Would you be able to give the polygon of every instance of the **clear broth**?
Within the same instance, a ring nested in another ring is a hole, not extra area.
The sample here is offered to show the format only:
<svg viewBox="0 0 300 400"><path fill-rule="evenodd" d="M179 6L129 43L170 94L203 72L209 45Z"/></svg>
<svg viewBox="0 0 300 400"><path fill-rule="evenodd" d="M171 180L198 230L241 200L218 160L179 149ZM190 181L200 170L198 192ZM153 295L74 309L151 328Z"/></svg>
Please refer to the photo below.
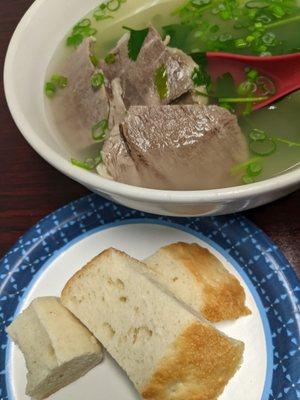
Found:
<svg viewBox="0 0 300 400"><path fill-rule="evenodd" d="M97 29L96 41L93 51L102 58L114 47L117 41L124 33L122 26L126 25L136 29L143 28L151 23L161 32L163 26L178 22L178 17L171 15L175 9L186 2L182 0L128 0L113 15L113 19L95 22L92 11L86 17L92 19L92 26ZM281 137L296 142L300 142L300 90L273 104L269 107L255 112L247 117L240 117L239 121L244 134L248 137L247 133L254 127L266 131L272 136ZM263 180L282 173L300 164L300 148L278 143L277 151L271 157L264 157L262 174L255 180ZM79 159L91 155L97 151L99 145L95 144L84 148L78 148L77 144L72 141L72 134L56 123L56 116L64 111L55 108L55 101L46 100L46 108L51 126L61 140L63 145L71 155ZM49 66L47 77L59 72L66 59L73 50L67 47L65 39L58 47ZM286 29L278 28L278 32L290 46L300 46L300 35L296 34L300 28L300 23L295 27L290 26ZM208 51L204 42L201 48L197 41L197 51Z"/></svg>

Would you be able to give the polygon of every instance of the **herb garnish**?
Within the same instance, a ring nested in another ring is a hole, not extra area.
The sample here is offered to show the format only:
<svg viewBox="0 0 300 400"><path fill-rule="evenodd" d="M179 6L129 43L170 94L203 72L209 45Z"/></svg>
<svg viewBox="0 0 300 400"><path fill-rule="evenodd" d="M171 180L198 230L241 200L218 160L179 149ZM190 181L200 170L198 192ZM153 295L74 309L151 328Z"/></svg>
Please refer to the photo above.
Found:
<svg viewBox="0 0 300 400"><path fill-rule="evenodd" d="M167 70L165 65L162 65L156 70L154 78L156 89L161 100L163 100L167 98L169 90L168 87L168 77Z"/></svg>
<svg viewBox="0 0 300 400"><path fill-rule="evenodd" d="M138 57L145 40L148 35L149 32L149 28L148 28L141 30L134 30L130 28L124 26L123 29L129 30L130 34L130 35L128 43L128 56L132 61L136 61Z"/></svg>
<svg viewBox="0 0 300 400"><path fill-rule="evenodd" d="M90 60L92 64L96 67L98 67L99 63L99 58L94 54L90 54Z"/></svg>
<svg viewBox="0 0 300 400"><path fill-rule="evenodd" d="M45 84L44 91L47 97L49 98L53 98L55 95L57 89L55 85L51 82L46 82Z"/></svg>
<svg viewBox="0 0 300 400"><path fill-rule="evenodd" d="M249 133L249 141L250 139L249 147L252 154L255 156L245 162L234 166L231 170L231 174L235 174L245 170L245 175L241 178L245 184L249 184L255 182L255 178L259 176L263 171L263 162L265 157L269 157L275 153L277 149L277 142L288 145L290 147L300 147L300 143L291 141L287 139L278 137L270 136L265 131L254 128Z"/></svg>
<svg viewBox="0 0 300 400"><path fill-rule="evenodd" d="M84 18L84 19L78 22L73 28L71 34L67 38L67 42L66 40L68 46L77 46L82 43L85 38L90 37L96 35L97 31L92 25L92 21L88 18ZM126 0L109 0L104 3L100 4L93 12L93 17L96 21L100 21L113 18L110 14L117 11Z"/></svg>
<svg viewBox="0 0 300 400"><path fill-rule="evenodd" d="M109 0L99 5L94 11L93 16L96 21L100 21L113 18L113 16L109 14L111 13L109 12L116 12L120 8L122 4L126 2L126 0Z"/></svg>
<svg viewBox="0 0 300 400"><path fill-rule="evenodd" d="M105 140L107 131L109 126L108 121L107 119L103 119L97 123L92 127L92 137L95 141L99 141L100 142Z"/></svg>
<svg viewBox="0 0 300 400"><path fill-rule="evenodd" d="M112 64L116 62L116 54L112 53L108 54L105 58L105 62L108 64Z"/></svg>
<svg viewBox="0 0 300 400"><path fill-rule="evenodd" d="M91 81L91 86L95 89L100 89L104 83L105 81L103 73L99 72L97 72L92 76Z"/></svg>
<svg viewBox="0 0 300 400"><path fill-rule="evenodd" d="M97 166L103 162L101 150L98 155L94 158L88 157L83 160L85 161L78 160L73 158L71 159L71 163L75 166L79 167L86 170L90 171L94 170Z"/></svg>
<svg viewBox="0 0 300 400"><path fill-rule="evenodd" d="M164 27L165 34L171 34L171 46L180 48L188 53L194 52L196 47L198 51L222 51L263 55L269 55L295 52L299 51L299 45L295 48L287 48L287 42L279 38L276 31L278 27L289 24L295 24L300 22L300 16L299 7L296 0L270 0L266 1L215 0L189 0L174 12L179 16L179 23ZM295 31L299 31L299 25L295 25Z"/></svg>
<svg viewBox="0 0 300 400"><path fill-rule="evenodd" d="M211 86L211 78L210 76L203 65L198 65L194 70L192 74L192 79L196 87L197 86L206 86L207 90L208 88L208 91Z"/></svg>
<svg viewBox="0 0 300 400"><path fill-rule="evenodd" d="M192 55L193 59L198 63L198 67L195 68L192 74L192 79L196 87L195 95L210 97L216 101L221 106L228 109L232 112L236 112L236 106L239 105L245 104L244 109L240 110L245 116L251 113L253 109L253 105L268 99L268 95L272 95L276 92L276 88L273 82L270 78L260 75L258 71L247 67L245 70L245 79L237 87L232 76L229 72L222 75L217 78L216 82L212 83L211 79L206 69L206 58L200 53ZM202 92L197 90L197 86L200 86L205 84L207 92Z"/></svg>
<svg viewBox="0 0 300 400"><path fill-rule="evenodd" d="M53 76L52 74L51 80L45 83L45 85L44 89L45 93L48 98L53 98L56 93L58 89L63 89L67 87L68 83L68 78L61 75L55 74Z"/></svg>
<svg viewBox="0 0 300 400"><path fill-rule="evenodd" d="M87 18L85 18L79 22L73 27L71 35L68 36L67 41L67 45L70 46L77 46L82 43L83 39L89 37L94 36L97 32L97 30L91 26L91 20Z"/></svg>

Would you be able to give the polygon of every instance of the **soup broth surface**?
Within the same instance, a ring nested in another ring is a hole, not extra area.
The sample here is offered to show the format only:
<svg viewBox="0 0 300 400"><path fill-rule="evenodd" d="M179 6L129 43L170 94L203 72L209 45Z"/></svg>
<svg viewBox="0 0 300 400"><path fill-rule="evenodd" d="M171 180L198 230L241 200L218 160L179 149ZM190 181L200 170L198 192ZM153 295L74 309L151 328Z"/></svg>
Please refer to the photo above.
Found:
<svg viewBox="0 0 300 400"><path fill-rule="evenodd" d="M215 9L223 2L215 0L193 0L199 3L207 3L207 9L202 12L201 17L204 25L218 27L209 35L210 41L206 39L204 27L199 34L186 23L182 24L182 15L173 12L179 7L185 5L187 1L179 0L128 0L121 4L120 8L111 14L112 18L96 21L93 17L94 10L82 18L89 18L92 22L92 26L97 29L96 41L93 47L93 52L102 58L106 56L125 32L122 26L127 26L134 29L142 29L152 24L164 35L169 32L178 32L171 38L171 44L187 52L202 52L216 50L216 37L226 39L218 50L241 53L257 53L246 48L237 48L234 44L234 34L243 35L243 28L236 29L232 26L239 20L221 19ZM254 128L266 131L270 137L278 137L294 142L300 143L300 90L269 106L246 116L239 116L239 123L244 134L248 137L250 131ZM72 132L65 128L63 122L64 110L56 107L55 101L45 98L45 105L51 128L60 139L62 145L71 156L80 159L95 154L99 148L99 144L95 143L83 148L72 140ZM263 180L282 173L296 167L300 162L300 147L277 142L277 148L274 154L263 158L263 171L255 180ZM293 2L299 11L285 17L291 21L274 26L271 32L278 40L271 49L273 54L288 53L292 51L300 51L300 1ZM59 72L74 48L66 46L66 39L58 47L49 66L47 78ZM267 1L259 1L262 5ZM192 26L195 21L191 20ZM196 21L200 21L198 16Z"/></svg>

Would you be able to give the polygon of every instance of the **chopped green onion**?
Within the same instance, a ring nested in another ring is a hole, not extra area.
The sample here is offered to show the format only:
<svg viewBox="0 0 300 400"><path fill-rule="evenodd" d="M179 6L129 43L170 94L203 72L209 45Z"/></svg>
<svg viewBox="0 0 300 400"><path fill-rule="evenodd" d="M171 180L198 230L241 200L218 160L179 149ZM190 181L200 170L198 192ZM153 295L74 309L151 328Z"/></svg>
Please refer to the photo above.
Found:
<svg viewBox="0 0 300 400"><path fill-rule="evenodd" d="M102 154L100 150L98 154L95 158L90 157L86 157L83 161L72 158L71 161L72 164L76 166L84 169L90 171L94 170L97 166L103 162Z"/></svg>
<svg viewBox="0 0 300 400"><path fill-rule="evenodd" d="M259 157L253 157L247 161L236 165L232 167L230 173L233 174L237 173L247 168L250 164L255 163L261 160L263 158Z"/></svg>
<svg viewBox="0 0 300 400"><path fill-rule="evenodd" d="M246 74L249 80L251 81L255 81L259 74L257 70L251 69L249 70L248 70Z"/></svg>
<svg viewBox="0 0 300 400"><path fill-rule="evenodd" d="M90 37L96 35L97 31L98 30L92 27L85 27L87 28L82 28L80 32L84 37Z"/></svg>
<svg viewBox="0 0 300 400"><path fill-rule="evenodd" d="M265 76L259 76L256 80L258 91L261 96L272 95L276 93L276 87L273 81L269 78Z"/></svg>
<svg viewBox="0 0 300 400"><path fill-rule="evenodd" d="M56 92L56 88L55 84L54 84L51 82L46 82L44 90L47 97L49 98L53 98Z"/></svg>
<svg viewBox="0 0 300 400"><path fill-rule="evenodd" d="M73 165L89 171L92 171L94 168L94 166L89 163L72 158L71 161L71 162Z"/></svg>
<svg viewBox="0 0 300 400"><path fill-rule="evenodd" d="M91 20L87 18L84 19L74 26L71 34L67 39L67 45L70 46L75 46L75 47L82 43L83 39L86 37L94 36L97 32L97 30L91 26Z"/></svg>
<svg viewBox="0 0 300 400"><path fill-rule="evenodd" d="M219 100L219 102L236 103L243 103L256 102L260 102L268 99L268 97L264 96L260 97L256 97L238 98L227 98L225 97L217 99Z"/></svg>
<svg viewBox="0 0 300 400"><path fill-rule="evenodd" d="M101 141L105 140L107 129L108 131L108 121L109 120L105 119L97 123L92 127L92 136L95 141Z"/></svg>
<svg viewBox="0 0 300 400"><path fill-rule="evenodd" d="M103 162L103 159L101 151L100 151L98 156L95 157L94 161L95 167L96 167Z"/></svg>
<svg viewBox="0 0 300 400"><path fill-rule="evenodd" d="M84 38L82 34L81 33L77 33L72 35L67 38L67 45L70 46L76 46L82 43L82 42Z"/></svg>
<svg viewBox="0 0 300 400"><path fill-rule="evenodd" d="M118 10L121 6L121 1L119 0L112 0L108 1L107 5L107 9L110 11L114 12Z"/></svg>
<svg viewBox="0 0 300 400"><path fill-rule="evenodd" d="M165 65L163 65L157 69L155 73L154 80L156 88L156 89L161 100L163 100L167 98L169 90L168 87L168 77L167 70Z"/></svg>
<svg viewBox="0 0 300 400"><path fill-rule="evenodd" d="M57 87L61 89L66 88L68 84L68 78L61 75L58 75L56 74L51 77L51 82Z"/></svg>
<svg viewBox="0 0 300 400"><path fill-rule="evenodd" d="M269 4L267 1L249 1L246 3L246 7L249 8L255 8L259 9L266 8L270 5Z"/></svg>
<svg viewBox="0 0 300 400"><path fill-rule="evenodd" d="M91 24L91 20L87 18L85 19L84 19L78 23L75 27L76 29L76 27L81 28L85 28L90 26Z"/></svg>
<svg viewBox="0 0 300 400"><path fill-rule="evenodd" d="M90 56L90 60L92 64L96 67L98 67L99 63L99 59L98 58L95 54L91 54Z"/></svg>
<svg viewBox="0 0 300 400"><path fill-rule="evenodd" d="M244 48L248 46L248 44L244 39L240 38L238 39L236 39L234 43L235 43L235 47L240 48Z"/></svg>
<svg viewBox="0 0 300 400"><path fill-rule="evenodd" d="M271 23L269 23L268 25L264 26L269 29L278 28L276 27L281 26L290 23L295 22L300 20L300 14L293 16L289 18L288 18L278 21Z"/></svg>
<svg viewBox="0 0 300 400"><path fill-rule="evenodd" d="M219 40L220 42L224 42L228 41L232 39L232 35L228 33L224 33L219 36Z"/></svg>
<svg viewBox="0 0 300 400"><path fill-rule="evenodd" d="M300 142L294 142L284 138L274 137L271 138L276 141L281 143L286 144L290 147L300 147Z"/></svg>
<svg viewBox="0 0 300 400"><path fill-rule="evenodd" d="M207 4L201 0L185 0L184 4L177 9L173 14L178 15L178 22L175 22L163 28L166 33L171 33L171 46L180 48L188 53L195 51L195 46L198 51L224 51L229 52L243 50L247 49L247 52L262 55L273 53L277 54L283 51L287 53L298 51L300 49L285 47L288 43L282 35L281 30L276 36L270 30L280 26L294 23L300 20L299 8L297 8L297 0L212 0ZM227 41L227 33L232 34L232 28L241 29L240 37L234 37ZM214 16L213 21L207 11L208 9ZM214 27L219 25L221 29L217 31ZM228 23L224 24L221 20L228 20ZM218 38L214 33L219 32ZM272 46L272 53L268 50ZM298 25L294 25L296 30ZM197 44L195 39L197 35Z"/></svg>
<svg viewBox="0 0 300 400"><path fill-rule="evenodd" d="M97 89L101 88L105 81L103 73L99 72L93 75L91 79L91 86L96 89Z"/></svg>
<svg viewBox="0 0 300 400"><path fill-rule="evenodd" d="M268 135L263 131L256 128L250 132L249 136L252 141L261 141L267 139Z"/></svg>
<svg viewBox="0 0 300 400"><path fill-rule="evenodd" d="M254 82L247 80L246 80L239 85L237 89L237 93L242 96L252 94L250 93L255 93L257 88L256 84Z"/></svg>
<svg viewBox="0 0 300 400"><path fill-rule="evenodd" d="M257 162L253 162L247 166L247 172L248 176L255 177L261 174L263 168L261 164Z"/></svg>
<svg viewBox="0 0 300 400"><path fill-rule="evenodd" d="M200 6L200 7L205 6L211 3L213 1L211 0L192 0L191 3L197 7Z"/></svg>
<svg viewBox="0 0 300 400"><path fill-rule="evenodd" d="M112 19L113 17L114 16L104 14L102 10L100 9L98 10L96 10L93 14L94 19L97 21L105 20L108 19Z"/></svg>
<svg viewBox="0 0 300 400"><path fill-rule="evenodd" d="M245 108L243 112L244 117L245 116L250 115L253 111L253 102L248 102L250 103L247 103Z"/></svg>
<svg viewBox="0 0 300 400"><path fill-rule="evenodd" d="M68 78L65 77L57 74L53 74L55 75L52 75L51 80L45 83L45 85L44 89L45 93L48 98L53 98L58 88L59 89L63 89L67 87L68 83Z"/></svg>
<svg viewBox="0 0 300 400"><path fill-rule="evenodd" d="M258 21L264 23L262 24L267 24L271 22L272 20L268 15L262 14L264 15L260 15L256 18L257 20Z"/></svg>
<svg viewBox="0 0 300 400"><path fill-rule="evenodd" d="M253 177L252 177L248 175L244 175L242 178L242 179L245 184L249 184L254 183L254 181Z"/></svg>
<svg viewBox="0 0 300 400"><path fill-rule="evenodd" d="M262 41L267 45L270 46L275 44L276 37L274 33L270 32L268 32L262 37Z"/></svg>
<svg viewBox="0 0 300 400"><path fill-rule="evenodd" d="M286 14L282 7L278 5L274 4L269 7L269 9L275 17L279 19L280 18L281 18Z"/></svg>
<svg viewBox="0 0 300 400"><path fill-rule="evenodd" d="M116 62L116 54L111 53L109 54L105 57L105 62L108 64L112 64Z"/></svg>
<svg viewBox="0 0 300 400"><path fill-rule="evenodd" d="M255 155L264 156L268 156L272 154L276 151L277 147L276 142L271 138L265 138L267 139L256 141L251 141L250 144L250 149Z"/></svg>
<svg viewBox="0 0 300 400"><path fill-rule="evenodd" d="M251 43L255 40L255 36L251 35L249 35L246 37L246 41L249 43Z"/></svg>
<svg viewBox="0 0 300 400"><path fill-rule="evenodd" d="M103 3L94 11L93 16L96 21L99 21L113 18L113 16L108 14L108 12L115 12L120 8L122 4L126 2L128 0L109 0Z"/></svg>

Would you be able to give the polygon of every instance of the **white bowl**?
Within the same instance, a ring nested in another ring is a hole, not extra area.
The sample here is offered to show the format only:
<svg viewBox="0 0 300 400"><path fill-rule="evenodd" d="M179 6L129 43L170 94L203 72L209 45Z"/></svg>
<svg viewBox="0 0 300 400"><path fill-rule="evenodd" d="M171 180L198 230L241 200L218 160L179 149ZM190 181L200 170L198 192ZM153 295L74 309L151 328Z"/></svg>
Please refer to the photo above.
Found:
<svg viewBox="0 0 300 400"><path fill-rule="evenodd" d="M4 82L7 101L14 120L25 138L40 155L52 165L66 175L95 192L105 197L129 207L157 214L180 216L214 215L230 213L255 207L270 202L283 196L300 187L300 168L296 168L277 177L249 185L223 189L191 191L167 191L139 188L111 181L71 165L70 160L70 153L53 134L45 112L43 94L43 88L47 67L58 45L63 39L67 31L83 16L99 4L99 0L36 0L20 22L12 38L7 54L4 71ZM152 3L159 1L153 0Z"/></svg>

